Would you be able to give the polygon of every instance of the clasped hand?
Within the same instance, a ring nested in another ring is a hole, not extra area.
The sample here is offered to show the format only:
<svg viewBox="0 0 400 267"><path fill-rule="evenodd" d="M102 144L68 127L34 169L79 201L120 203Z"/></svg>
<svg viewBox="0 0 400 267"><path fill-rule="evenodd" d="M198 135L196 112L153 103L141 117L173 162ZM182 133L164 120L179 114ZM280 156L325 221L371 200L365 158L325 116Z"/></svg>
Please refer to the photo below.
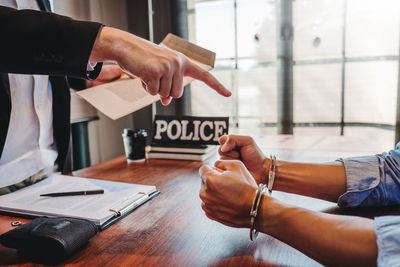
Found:
<svg viewBox="0 0 400 267"><path fill-rule="evenodd" d="M200 197L203 202L202 207L208 218L215 220L232 227L249 227L249 214L254 196L257 189L257 184L262 183L266 184L267 172L263 167L268 160L263 154L251 137L232 135L228 136L222 136L219 140L220 145L219 152L221 159L215 163L214 167L203 165L199 171L202 181L202 186L200 192Z"/></svg>

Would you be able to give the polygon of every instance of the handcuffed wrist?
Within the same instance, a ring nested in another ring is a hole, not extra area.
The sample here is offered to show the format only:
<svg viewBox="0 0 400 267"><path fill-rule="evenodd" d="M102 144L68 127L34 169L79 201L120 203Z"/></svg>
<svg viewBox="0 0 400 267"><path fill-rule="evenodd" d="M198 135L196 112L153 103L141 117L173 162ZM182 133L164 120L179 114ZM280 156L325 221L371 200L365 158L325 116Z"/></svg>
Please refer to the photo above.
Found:
<svg viewBox="0 0 400 267"><path fill-rule="evenodd" d="M266 158L263 165L263 169L265 170L265 184L267 185L269 194L271 194L275 180L275 174L276 170L275 169L277 165L276 155L270 155L270 159Z"/></svg>
<svg viewBox="0 0 400 267"><path fill-rule="evenodd" d="M262 167L263 171L262 178L264 180L260 182L263 183L267 184L268 182L268 177L270 165L270 159L267 157L265 157Z"/></svg>
<svg viewBox="0 0 400 267"><path fill-rule="evenodd" d="M263 193L266 187L266 185L262 184L261 183L256 191L253 201L253 203L250 212L250 240L254 241L258 234L258 231L257 231L255 226L256 220L259 210L263 196Z"/></svg>

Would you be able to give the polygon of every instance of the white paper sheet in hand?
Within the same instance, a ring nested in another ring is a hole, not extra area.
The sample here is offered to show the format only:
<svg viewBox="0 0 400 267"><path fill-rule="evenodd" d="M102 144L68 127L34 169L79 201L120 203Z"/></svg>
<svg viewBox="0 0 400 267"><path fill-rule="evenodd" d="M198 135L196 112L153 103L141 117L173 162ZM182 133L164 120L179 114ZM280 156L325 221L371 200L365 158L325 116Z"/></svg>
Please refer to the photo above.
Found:
<svg viewBox="0 0 400 267"><path fill-rule="evenodd" d="M127 115L159 100L160 98L158 95L152 96L143 89L140 79L135 79L125 78L113 82L100 85L81 91L77 92L78 95L82 97L96 108L109 117L115 120Z"/></svg>
<svg viewBox="0 0 400 267"><path fill-rule="evenodd" d="M140 79L136 78L137 79L124 78L113 82L100 85L75 93L82 97L97 109L107 116L114 120L118 119L153 103L161 99L158 95L152 96L142 88ZM192 79L189 77L184 77L184 85L187 85Z"/></svg>

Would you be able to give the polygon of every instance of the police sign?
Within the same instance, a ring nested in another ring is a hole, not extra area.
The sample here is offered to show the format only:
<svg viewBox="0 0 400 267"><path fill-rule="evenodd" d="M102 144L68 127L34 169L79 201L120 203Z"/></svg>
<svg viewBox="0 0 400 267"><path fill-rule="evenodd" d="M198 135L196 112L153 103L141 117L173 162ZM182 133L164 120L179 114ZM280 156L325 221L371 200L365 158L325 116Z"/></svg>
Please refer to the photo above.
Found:
<svg viewBox="0 0 400 267"><path fill-rule="evenodd" d="M223 135L228 133L229 121L229 117L205 117L183 116L172 116L156 115L154 120L153 133L153 139L152 141L153 145L193 145L193 146L201 144L218 144L218 139Z"/></svg>

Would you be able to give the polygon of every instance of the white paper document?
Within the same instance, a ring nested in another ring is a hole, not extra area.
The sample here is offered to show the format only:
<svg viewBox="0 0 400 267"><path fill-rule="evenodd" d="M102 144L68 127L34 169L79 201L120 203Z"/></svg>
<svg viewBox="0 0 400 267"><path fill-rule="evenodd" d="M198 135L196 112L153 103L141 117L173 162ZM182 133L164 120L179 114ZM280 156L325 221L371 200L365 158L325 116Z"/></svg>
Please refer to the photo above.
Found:
<svg viewBox="0 0 400 267"><path fill-rule="evenodd" d="M141 84L141 79L136 79L124 78L113 82L104 84L77 92L75 93L82 97L92 105L110 118L115 120L149 105L159 100L161 98L157 95L153 96L145 91Z"/></svg>
<svg viewBox="0 0 400 267"><path fill-rule="evenodd" d="M141 83L140 79L123 78L113 82L100 85L84 90L76 92L76 94L82 97L97 109L110 118L115 120L132 113L153 103L161 99L158 94L154 96L145 91ZM187 85L192 79L189 77L184 77L184 85Z"/></svg>
<svg viewBox="0 0 400 267"><path fill-rule="evenodd" d="M61 216L88 219L100 226L116 216L120 216L123 210L138 204L149 197L149 195L157 191L155 186L124 183L61 175L54 174L54 175L35 184L8 194L0 196L0 211L24 215L57 217ZM54 197L42 197L39 195L49 193L93 190L95 189L104 189L104 194Z"/></svg>

